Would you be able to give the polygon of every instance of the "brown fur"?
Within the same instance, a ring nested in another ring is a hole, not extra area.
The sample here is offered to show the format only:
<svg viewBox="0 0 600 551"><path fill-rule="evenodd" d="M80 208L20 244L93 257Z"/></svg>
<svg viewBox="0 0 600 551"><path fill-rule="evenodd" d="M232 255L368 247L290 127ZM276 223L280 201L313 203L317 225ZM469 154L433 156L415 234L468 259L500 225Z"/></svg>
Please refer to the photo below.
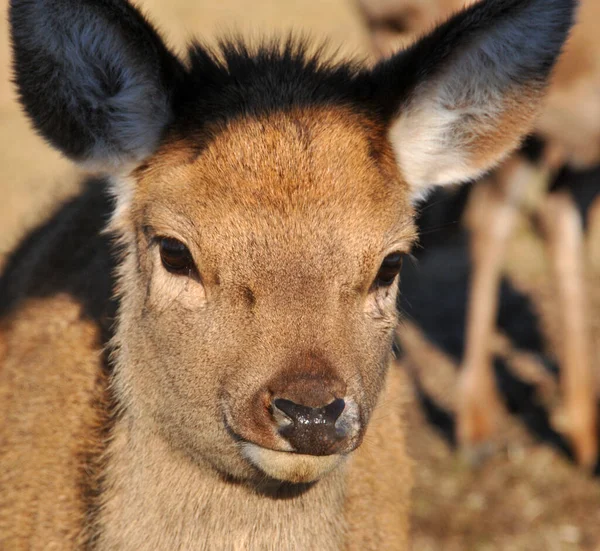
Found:
<svg viewBox="0 0 600 551"><path fill-rule="evenodd" d="M2 329L5 339L5 355L0 366L0 406L1 410L0 441L0 548L18 551L22 549L50 549L63 550L79 548L85 538L86 500L93 489L85 459L96 456L103 443L99 439L103 416L104 375L97 328L90 322L83 320L80 306L67 296L58 296L51 299L31 301Z"/></svg>
<svg viewBox="0 0 600 551"><path fill-rule="evenodd" d="M468 150L471 155L473 165L477 167L489 167L498 157L498 151L512 151L520 142L519 136L525 133L532 127L537 110L537 106L544 96L545 89L541 86L531 86L527 89L520 89L518 93L512 96L508 95L503 99L502 113L495 122L494 127L490 127L477 121L471 121L469 125L465 130L466 141L472 145Z"/></svg>

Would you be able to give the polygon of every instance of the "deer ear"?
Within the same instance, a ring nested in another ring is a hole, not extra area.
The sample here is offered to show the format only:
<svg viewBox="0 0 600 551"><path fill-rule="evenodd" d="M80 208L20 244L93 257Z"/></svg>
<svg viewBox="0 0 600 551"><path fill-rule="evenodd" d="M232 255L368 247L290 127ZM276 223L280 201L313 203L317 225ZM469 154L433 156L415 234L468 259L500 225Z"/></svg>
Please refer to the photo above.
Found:
<svg viewBox="0 0 600 551"><path fill-rule="evenodd" d="M54 146L74 160L106 170L118 169L123 165L137 164L154 150L171 116L171 92L182 65L166 47L155 30L136 9L123 0L11 0L9 13L12 40L14 77L22 104L38 132Z"/></svg>
<svg viewBox="0 0 600 551"><path fill-rule="evenodd" d="M483 0L453 17L409 48L378 64L372 72L377 105L389 122L389 134L403 175L412 187L416 198L424 194L428 187L469 180L477 177L492 167L519 144L521 137L530 130L553 66L572 25L576 0Z"/></svg>

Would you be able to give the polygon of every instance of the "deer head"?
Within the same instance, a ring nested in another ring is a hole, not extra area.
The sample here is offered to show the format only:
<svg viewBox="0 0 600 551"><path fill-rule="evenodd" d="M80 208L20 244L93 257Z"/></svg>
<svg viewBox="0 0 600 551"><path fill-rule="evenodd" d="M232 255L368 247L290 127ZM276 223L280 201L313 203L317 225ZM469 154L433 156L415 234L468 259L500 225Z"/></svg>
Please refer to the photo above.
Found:
<svg viewBox="0 0 600 551"><path fill-rule="evenodd" d="M215 52L193 43L185 64L172 54L146 19L124 0L12 0L10 9L15 78L23 105L38 132L71 159L108 173L116 202L111 227L125 247L119 270L120 307L115 337L114 388L123 416L164 438L175 449L230 476L245 479L268 476L283 481L306 482L323 476L360 444L386 377L397 314L395 304L401 260L415 239L412 203L432 186L473 179L502 159L529 129L553 65L571 25L574 0L488 0L463 11L409 48L369 69L324 60L296 40L248 48L239 43L225 43Z"/></svg>

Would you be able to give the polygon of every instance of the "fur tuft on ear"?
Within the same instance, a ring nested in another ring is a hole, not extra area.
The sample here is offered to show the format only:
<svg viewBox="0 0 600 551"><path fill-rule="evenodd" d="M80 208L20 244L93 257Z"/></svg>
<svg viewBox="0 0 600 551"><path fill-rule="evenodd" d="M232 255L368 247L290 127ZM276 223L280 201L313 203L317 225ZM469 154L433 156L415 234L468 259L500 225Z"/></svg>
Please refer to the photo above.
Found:
<svg viewBox="0 0 600 551"><path fill-rule="evenodd" d="M377 105L390 125L390 136L403 174L413 188L415 196L423 195L428 186L460 182L475 178L491 168L519 144L520 140L531 128L551 72L573 22L576 0L483 0L456 15L409 48L378 64L372 72Z"/></svg>
<svg viewBox="0 0 600 551"><path fill-rule="evenodd" d="M14 79L19 91L20 99L36 130L55 147L74 160L105 170L117 169L122 165L137 164L153 151L171 117L171 95L175 80L183 69L179 60L168 50L155 30L136 9L124 0L11 0L9 14L13 52Z"/></svg>

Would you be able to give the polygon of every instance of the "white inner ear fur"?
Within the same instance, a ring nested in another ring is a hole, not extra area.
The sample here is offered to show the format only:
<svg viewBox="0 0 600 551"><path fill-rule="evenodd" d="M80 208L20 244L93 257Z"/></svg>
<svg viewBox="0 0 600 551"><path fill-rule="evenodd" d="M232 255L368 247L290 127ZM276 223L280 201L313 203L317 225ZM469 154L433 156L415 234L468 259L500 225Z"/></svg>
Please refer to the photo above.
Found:
<svg viewBox="0 0 600 551"><path fill-rule="evenodd" d="M516 78L520 70L519 65L508 54L513 53L516 57L522 44L526 44L526 30L514 22L508 21L475 40L466 50L456 52L442 72L417 86L408 102L404 106L390 129L390 136L402 173L412 188L415 197L423 196L431 186L464 182L478 177L498 163L511 150L510 141L516 146L521 133L527 128L507 129L515 135L485 160L487 164L482 164L475 154L478 139L496 129L501 122L506 110L511 108L511 102L506 101L508 95L515 96L521 87Z"/></svg>
<svg viewBox="0 0 600 551"><path fill-rule="evenodd" d="M458 183L478 177L490 167L474 167L471 158L476 137L493 129L502 112L502 99L488 90L465 84L455 86L452 77L449 82L443 82L433 86L421 87L415 91L415 99L406 105L390 129L390 138L402 173L412 188L413 200L422 199L432 186Z"/></svg>

